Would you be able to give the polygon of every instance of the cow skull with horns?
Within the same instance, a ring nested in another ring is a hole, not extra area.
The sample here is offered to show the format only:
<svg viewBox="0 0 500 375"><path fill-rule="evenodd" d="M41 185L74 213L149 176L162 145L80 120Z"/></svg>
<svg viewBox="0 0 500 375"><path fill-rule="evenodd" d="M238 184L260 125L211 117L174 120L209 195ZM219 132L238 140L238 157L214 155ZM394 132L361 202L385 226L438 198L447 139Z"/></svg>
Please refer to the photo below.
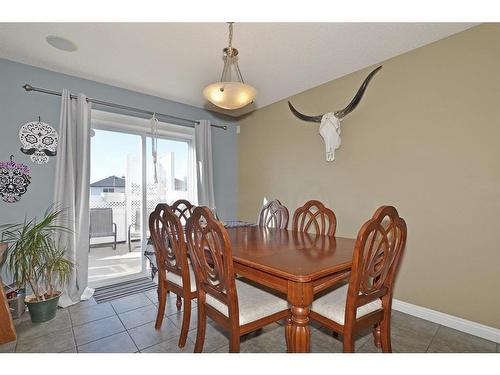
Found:
<svg viewBox="0 0 500 375"><path fill-rule="evenodd" d="M370 73L365 79L352 100L344 109L326 113L322 115L312 116L306 115L301 113L294 108L292 104L288 101L289 108L296 117L302 120L312 122L320 123L319 133L325 141L326 149L326 161L333 161L335 157L334 154L335 150L339 148L341 144L341 140L340 136L341 130L340 125L343 118L355 109L361 100L368 84L373 77L383 66L379 66Z"/></svg>

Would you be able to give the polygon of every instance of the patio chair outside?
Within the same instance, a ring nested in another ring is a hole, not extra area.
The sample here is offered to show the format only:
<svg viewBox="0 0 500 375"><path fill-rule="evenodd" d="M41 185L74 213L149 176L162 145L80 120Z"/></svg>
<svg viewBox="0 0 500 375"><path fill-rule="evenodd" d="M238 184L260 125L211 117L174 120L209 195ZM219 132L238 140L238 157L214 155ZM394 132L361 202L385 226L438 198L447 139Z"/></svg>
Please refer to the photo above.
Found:
<svg viewBox="0 0 500 375"><path fill-rule="evenodd" d="M116 223L113 222L113 212L112 208L90 208L90 215L89 239L96 238L104 237L108 237L112 236L114 238L112 248L116 251L117 233L117 228ZM89 247L89 253L90 251L90 245Z"/></svg>
<svg viewBox="0 0 500 375"><path fill-rule="evenodd" d="M132 238L136 239L140 239L141 237L141 211L136 209L135 214L134 221L128 227L127 237L128 241L129 252L133 251L132 250L131 241L132 243Z"/></svg>

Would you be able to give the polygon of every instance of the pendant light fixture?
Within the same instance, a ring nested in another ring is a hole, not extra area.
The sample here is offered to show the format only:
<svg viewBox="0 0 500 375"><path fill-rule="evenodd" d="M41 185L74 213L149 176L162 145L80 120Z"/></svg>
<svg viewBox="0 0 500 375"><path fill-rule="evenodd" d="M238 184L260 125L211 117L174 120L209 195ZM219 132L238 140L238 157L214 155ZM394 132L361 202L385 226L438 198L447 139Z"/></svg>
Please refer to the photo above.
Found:
<svg viewBox="0 0 500 375"><path fill-rule="evenodd" d="M233 30L233 22L229 22L229 46L223 49L223 55L224 65L220 81L209 85L202 91L208 101L221 108L231 110L241 108L249 104L255 99L257 89L245 83L242 77L241 72L238 66L238 50L232 46Z"/></svg>

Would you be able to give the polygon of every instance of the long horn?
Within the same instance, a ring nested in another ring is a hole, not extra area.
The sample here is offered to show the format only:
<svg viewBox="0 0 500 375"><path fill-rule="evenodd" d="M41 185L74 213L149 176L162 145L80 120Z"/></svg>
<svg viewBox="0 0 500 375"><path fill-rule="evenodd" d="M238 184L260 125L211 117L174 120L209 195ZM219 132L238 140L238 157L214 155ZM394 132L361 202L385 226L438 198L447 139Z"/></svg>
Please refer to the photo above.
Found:
<svg viewBox="0 0 500 375"><path fill-rule="evenodd" d="M321 122L322 116L324 115L313 116L309 116L301 113L296 110L293 106L289 100L288 102L289 108L296 117L302 120L312 122Z"/></svg>
<svg viewBox="0 0 500 375"><path fill-rule="evenodd" d="M373 77L383 66L379 66L372 71L365 79L354 97L351 101L345 108L341 110L335 111L335 116L340 119L344 117L354 110L357 106L361 100L366 89L370 81Z"/></svg>

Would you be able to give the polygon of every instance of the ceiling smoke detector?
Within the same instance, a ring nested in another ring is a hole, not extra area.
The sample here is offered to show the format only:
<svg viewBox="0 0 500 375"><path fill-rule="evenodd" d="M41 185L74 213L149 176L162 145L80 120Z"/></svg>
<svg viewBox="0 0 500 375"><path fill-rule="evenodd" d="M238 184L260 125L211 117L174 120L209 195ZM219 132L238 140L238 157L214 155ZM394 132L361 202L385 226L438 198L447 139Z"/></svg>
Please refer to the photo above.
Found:
<svg viewBox="0 0 500 375"><path fill-rule="evenodd" d="M61 37L50 35L46 37L46 39L47 43L51 45L53 47L60 50L69 52L73 52L77 50L78 49L76 45L76 44L69 40Z"/></svg>

